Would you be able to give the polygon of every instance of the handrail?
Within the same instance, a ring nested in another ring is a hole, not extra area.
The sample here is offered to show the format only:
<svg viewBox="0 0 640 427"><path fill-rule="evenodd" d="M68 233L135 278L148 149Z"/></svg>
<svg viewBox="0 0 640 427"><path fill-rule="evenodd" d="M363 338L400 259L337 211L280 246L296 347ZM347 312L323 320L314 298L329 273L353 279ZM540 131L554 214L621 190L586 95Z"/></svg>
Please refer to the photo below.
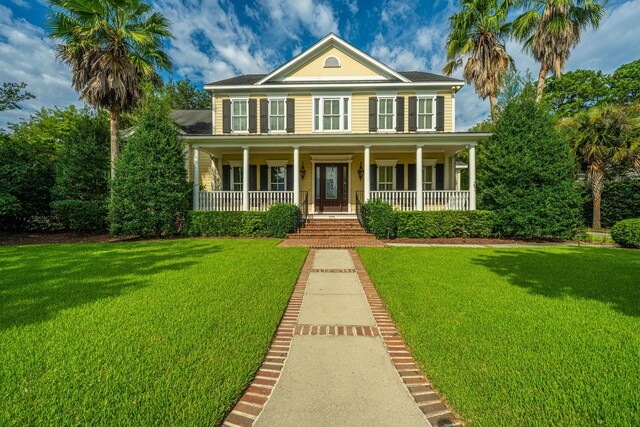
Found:
<svg viewBox="0 0 640 427"><path fill-rule="evenodd" d="M360 197L365 193L362 191L356 191L356 215L360 226L364 227L362 217L362 203Z"/></svg>
<svg viewBox="0 0 640 427"><path fill-rule="evenodd" d="M306 227L305 226L308 219L308 192L306 191L300 191L300 199L301 201L299 205L302 215L301 222L298 226L296 230L297 233L300 228Z"/></svg>

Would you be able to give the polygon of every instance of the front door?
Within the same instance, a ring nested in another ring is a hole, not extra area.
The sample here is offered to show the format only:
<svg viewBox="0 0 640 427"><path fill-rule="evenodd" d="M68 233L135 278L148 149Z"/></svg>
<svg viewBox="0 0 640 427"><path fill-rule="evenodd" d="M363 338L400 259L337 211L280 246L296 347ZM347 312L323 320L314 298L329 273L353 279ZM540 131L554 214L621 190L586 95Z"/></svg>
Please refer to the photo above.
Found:
<svg viewBox="0 0 640 427"><path fill-rule="evenodd" d="M315 171L315 207L317 212L348 212L348 165L345 163L328 163L326 164L316 164Z"/></svg>

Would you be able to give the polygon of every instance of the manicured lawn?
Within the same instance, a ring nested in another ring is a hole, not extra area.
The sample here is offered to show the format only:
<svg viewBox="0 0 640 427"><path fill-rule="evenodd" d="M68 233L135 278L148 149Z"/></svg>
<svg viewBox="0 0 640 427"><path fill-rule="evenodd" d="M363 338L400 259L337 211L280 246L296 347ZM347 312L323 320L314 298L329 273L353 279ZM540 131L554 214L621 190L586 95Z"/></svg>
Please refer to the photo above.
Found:
<svg viewBox="0 0 640 427"><path fill-rule="evenodd" d="M496 249L395 247L382 249L362 248L358 251L380 294L414 354L432 381L470 426L584 426L591 425L640 426L640 251L586 247Z"/></svg>
<svg viewBox="0 0 640 427"><path fill-rule="evenodd" d="M213 240L197 239L149 242L0 247L0 425L217 425L248 384L264 356L292 290L306 254L305 248L278 248L275 240Z"/></svg>

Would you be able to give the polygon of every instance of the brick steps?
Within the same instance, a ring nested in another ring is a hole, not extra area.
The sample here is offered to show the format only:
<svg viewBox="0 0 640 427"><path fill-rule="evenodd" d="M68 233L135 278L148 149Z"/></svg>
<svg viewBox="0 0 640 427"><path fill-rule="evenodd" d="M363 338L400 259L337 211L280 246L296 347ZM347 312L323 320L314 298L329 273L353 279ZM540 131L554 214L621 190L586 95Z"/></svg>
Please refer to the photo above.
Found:
<svg viewBox="0 0 640 427"><path fill-rule="evenodd" d="M298 233L288 235L287 239L281 244L284 246L304 246L322 248L350 248L360 246L384 246L384 243L380 242L372 235L366 232L360 225L357 219L353 218L339 218L321 219L313 218L308 220L304 228L300 229Z"/></svg>

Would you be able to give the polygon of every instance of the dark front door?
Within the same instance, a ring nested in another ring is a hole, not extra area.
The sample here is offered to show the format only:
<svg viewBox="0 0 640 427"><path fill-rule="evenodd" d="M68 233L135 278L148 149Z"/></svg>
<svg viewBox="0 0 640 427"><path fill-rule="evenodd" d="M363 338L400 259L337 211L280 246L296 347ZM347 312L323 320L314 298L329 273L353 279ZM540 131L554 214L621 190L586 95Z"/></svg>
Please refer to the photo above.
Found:
<svg viewBox="0 0 640 427"><path fill-rule="evenodd" d="M348 211L348 165L345 163L328 164L317 164L315 168L315 206L317 212L344 212Z"/></svg>

